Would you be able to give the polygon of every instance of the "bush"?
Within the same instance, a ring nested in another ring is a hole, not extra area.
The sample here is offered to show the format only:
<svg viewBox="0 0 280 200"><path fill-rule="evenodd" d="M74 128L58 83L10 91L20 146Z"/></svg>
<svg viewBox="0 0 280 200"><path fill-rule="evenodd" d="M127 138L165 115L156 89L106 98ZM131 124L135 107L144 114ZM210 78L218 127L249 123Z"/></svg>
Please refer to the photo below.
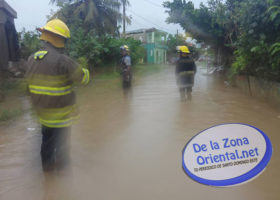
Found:
<svg viewBox="0 0 280 200"><path fill-rule="evenodd" d="M22 31L18 33L19 42L20 46L20 52L21 58L26 59L33 53L40 49L40 43L39 36L38 32L29 31L25 31L25 29L22 30Z"/></svg>
<svg viewBox="0 0 280 200"><path fill-rule="evenodd" d="M94 67L112 65L112 64L116 65L120 61L121 57L120 46L124 45L124 44L128 45L131 51L131 55L133 64L137 64L140 61L145 58L145 50L142 46L140 41L130 38L115 38L111 36L107 35L101 36L101 37L94 34L94 32L89 32L87 33L81 28L76 29L72 28L71 29L72 36L66 48L68 54L72 57L77 59L82 58L88 61L90 71Z"/></svg>
<svg viewBox="0 0 280 200"><path fill-rule="evenodd" d="M280 38L278 33L280 22L280 3L275 1L266 1L256 0L254 1L249 1L241 5L239 12L240 21L241 33L240 37L238 38L237 49L238 49L235 53L236 57L235 61L232 66L235 73L243 73L267 79L273 80L280 81Z"/></svg>
<svg viewBox="0 0 280 200"><path fill-rule="evenodd" d="M192 1L178 0L171 1L166 1L164 5L168 10L169 17L166 22L180 24L185 30L191 32L197 40L202 41L211 46L215 49L215 60L220 57L222 63L226 66L232 66L232 72L251 75L267 79L280 81L280 37L279 33L280 27L280 0L209 0L207 5L201 4L199 8L195 8Z"/></svg>
<svg viewBox="0 0 280 200"><path fill-rule="evenodd" d="M131 55L133 64L137 64L138 63L145 58L146 52L140 41L136 40L132 38L116 38L109 35L97 36L94 31L86 32L82 27L75 25L70 26L71 32L71 38L66 44L66 53L71 57L76 59L82 66L91 70L95 67L99 66L116 65L120 61L121 57L120 46L124 45L124 44L128 45L131 51ZM23 31L19 33L19 38L21 49L21 54L22 58L26 59L33 53L40 49L40 45L39 34L36 32L28 31L26 32L23 28Z"/></svg>

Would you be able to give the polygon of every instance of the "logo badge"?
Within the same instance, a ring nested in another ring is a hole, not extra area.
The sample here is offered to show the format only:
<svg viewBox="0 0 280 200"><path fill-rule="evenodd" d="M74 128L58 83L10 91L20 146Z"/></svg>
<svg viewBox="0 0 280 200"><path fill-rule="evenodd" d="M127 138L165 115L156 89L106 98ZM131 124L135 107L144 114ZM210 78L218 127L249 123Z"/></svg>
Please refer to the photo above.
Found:
<svg viewBox="0 0 280 200"><path fill-rule="evenodd" d="M206 185L222 187L241 184L251 180L264 171L270 160L272 155L272 145L267 135L257 128L246 124L223 124L212 127L201 132L192 138L185 147L183 151L183 169L189 177L198 182Z"/></svg>

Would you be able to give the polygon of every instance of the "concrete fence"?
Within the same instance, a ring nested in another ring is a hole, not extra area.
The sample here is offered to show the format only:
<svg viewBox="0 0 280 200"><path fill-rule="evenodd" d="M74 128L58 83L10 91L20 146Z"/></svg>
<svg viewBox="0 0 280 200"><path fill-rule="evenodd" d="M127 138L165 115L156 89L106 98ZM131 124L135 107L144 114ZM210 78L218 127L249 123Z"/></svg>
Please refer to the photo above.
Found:
<svg viewBox="0 0 280 200"><path fill-rule="evenodd" d="M244 76L240 75L236 77L235 82L236 86L241 89L244 93L253 97L261 100L278 107L279 109L280 107L280 84L279 82L275 82L269 81L251 76Z"/></svg>

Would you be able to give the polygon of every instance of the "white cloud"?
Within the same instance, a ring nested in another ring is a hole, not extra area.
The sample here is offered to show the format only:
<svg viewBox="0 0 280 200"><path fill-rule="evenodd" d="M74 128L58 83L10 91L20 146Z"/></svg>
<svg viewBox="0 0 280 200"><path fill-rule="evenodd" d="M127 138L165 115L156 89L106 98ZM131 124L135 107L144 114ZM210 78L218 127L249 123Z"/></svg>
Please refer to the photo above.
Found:
<svg viewBox="0 0 280 200"><path fill-rule="evenodd" d="M56 9L56 6L51 5L49 4L50 0L6 0L6 1L12 8L16 10L18 17L15 21L17 31L21 31L24 27L28 30L35 30L36 27L39 27L44 26L47 20L46 16L50 13L51 9Z"/></svg>
<svg viewBox="0 0 280 200"><path fill-rule="evenodd" d="M183 33L184 32L182 28L178 25L176 24L168 24L165 22L169 14L165 13L166 9L162 6L163 2L168 1L166 0L140 0L142 1L136 0L129 0L132 6L128 8L127 14L132 17L132 25L128 26L127 30L133 30L143 28L149 28L153 27L175 34L178 29L179 33ZM196 7L198 7L201 2L205 2L208 0L195 0L193 1Z"/></svg>
<svg viewBox="0 0 280 200"><path fill-rule="evenodd" d="M127 27L127 30L132 30L142 28L149 28L153 27L161 29L172 33L176 33L177 28L181 34L185 31L178 25L174 24L167 24L165 21L168 16L165 12L165 8L161 6L163 2L168 0L130 0L131 5L128 9L127 14L133 17L132 21L132 25ZM15 20L16 27L19 32L24 27L28 30L35 30L36 27L40 27L44 25L47 20L46 16L50 14L51 9L56 10L57 8L56 6L49 4L50 0L7 0L5 1L16 10L18 14L18 19ZM195 6L199 6L200 2L205 2L208 0L193 0Z"/></svg>

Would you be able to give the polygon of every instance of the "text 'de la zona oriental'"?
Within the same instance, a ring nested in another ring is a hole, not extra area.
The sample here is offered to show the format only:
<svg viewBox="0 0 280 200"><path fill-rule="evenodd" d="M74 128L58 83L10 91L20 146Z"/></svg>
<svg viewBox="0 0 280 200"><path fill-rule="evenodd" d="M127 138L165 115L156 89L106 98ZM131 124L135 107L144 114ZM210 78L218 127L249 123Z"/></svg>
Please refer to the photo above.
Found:
<svg viewBox="0 0 280 200"><path fill-rule="evenodd" d="M243 159L254 158L259 156L259 148L257 147L250 148L245 150L240 148L245 147L250 145L249 139L245 137L243 138L237 138L233 139L227 138L222 139L222 142L211 141L210 140L209 145L204 144L200 144L194 143L192 146L195 154L204 153L205 153L210 150L211 150L213 151L207 155L198 155L196 156L196 160L197 164L201 166L211 164L221 163L231 161L241 160ZM216 154L212 152L219 151L220 150L224 151L220 152Z"/></svg>

